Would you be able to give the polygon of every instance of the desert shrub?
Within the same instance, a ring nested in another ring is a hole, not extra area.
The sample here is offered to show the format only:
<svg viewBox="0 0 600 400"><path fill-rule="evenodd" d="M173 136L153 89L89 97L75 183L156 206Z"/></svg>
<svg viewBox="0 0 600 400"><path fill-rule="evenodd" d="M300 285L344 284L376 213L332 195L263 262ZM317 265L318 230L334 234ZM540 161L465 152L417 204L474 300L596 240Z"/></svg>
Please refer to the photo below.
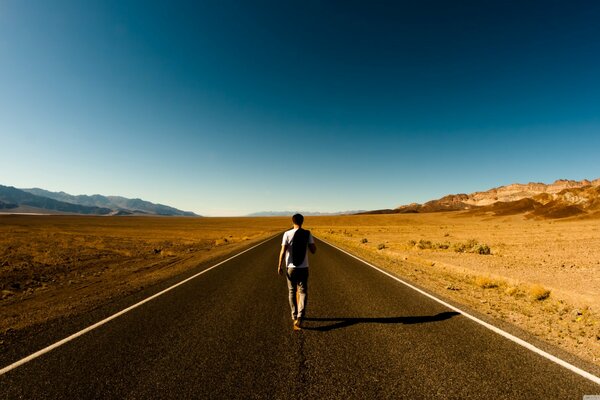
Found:
<svg viewBox="0 0 600 400"><path fill-rule="evenodd" d="M505 294L506 294L510 296L514 296L518 294L518 288L515 286L510 286L505 290Z"/></svg>
<svg viewBox="0 0 600 400"><path fill-rule="evenodd" d="M533 300L542 301L546 299L550 296L551 292L550 290L540 285L535 285L530 288L530 293Z"/></svg>
<svg viewBox="0 0 600 400"><path fill-rule="evenodd" d="M381 243L377 245L377 249L380 250L382 250L386 248L386 245L383 243Z"/></svg>
<svg viewBox="0 0 600 400"><path fill-rule="evenodd" d="M366 238L362 238L360 242L363 244L364 244L368 243L368 239Z"/></svg>
<svg viewBox="0 0 600 400"><path fill-rule="evenodd" d="M416 246L420 249L431 249L432 247L433 246L431 241L420 239Z"/></svg>
<svg viewBox="0 0 600 400"><path fill-rule="evenodd" d="M485 244L481 244L476 247L474 252L478 254L485 255L489 255L491 252L491 250L489 246Z"/></svg>
<svg viewBox="0 0 600 400"><path fill-rule="evenodd" d="M410 247L415 247L422 250L425 249L447 249L450 247L450 243L446 242L441 243L439 242L434 243L431 241L422 239L418 241L418 242L414 240L409 240L406 244Z"/></svg>
<svg viewBox="0 0 600 400"><path fill-rule="evenodd" d="M497 288L499 285L499 283L493 280L489 277L488 277L479 276L475 278L475 284L479 287L484 289L488 289Z"/></svg>
<svg viewBox="0 0 600 400"><path fill-rule="evenodd" d="M472 249L476 247L478 245L478 241L475 239L468 239L465 244L468 249Z"/></svg>
<svg viewBox="0 0 600 400"><path fill-rule="evenodd" d="M491 248L486 244L482 244L478 243L476 239L471 239L467 241L462 243L455 243L453 246L454 251L462 253L474 253L483 255L487 255L491 254Z"/></svg>
<svg viewBox="0 0 600 400"><path fill-rule="evenodd" d="M463 243L455 243L453 246L454 251L457 252L462 253L466 252L466 245Z"/></svg>

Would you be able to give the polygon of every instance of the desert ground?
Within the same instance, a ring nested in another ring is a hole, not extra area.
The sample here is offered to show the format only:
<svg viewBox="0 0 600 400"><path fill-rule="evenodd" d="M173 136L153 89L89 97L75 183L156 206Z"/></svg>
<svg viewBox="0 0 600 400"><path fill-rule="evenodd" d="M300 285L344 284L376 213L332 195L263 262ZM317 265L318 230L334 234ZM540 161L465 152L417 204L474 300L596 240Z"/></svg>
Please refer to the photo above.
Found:
<svg viewBox="0 0 600 400"><path fill-rule="evenodd" d="M528 219L521 215L499 217L457 212L378 215L362 215L307 218L307 228L312 228L315 235L368 260L424 288L456 303L463 304L492 318L500 319L532 333L542 340L562 348L600 366L600 224L598 219L572 219L544 220Z"/></svg>
<svg viewBox="0 0 600 400"><path fill-rule="evenodd" d="M312 230L314 234L453 302L523 329L590 362L600 365L600 227L598 219L534 220L518 215L496 217L455 212L438 213L307 217L305 227ZM42 325L46 321L86 312L105 303L131 294L187 271L203 263L208 263L244 249L288 228L291 224L288 217L233 218L113 217L0 215L0 346L5 336Z"/></svg>
<svg viewBox="0 0 600 400"><path fill-rule="evenodd" d="M261 241L290 226L289 218L216 218L49 216L0 215L0 345L4 336L14 334L26 328L32 328L49 320L85 312L106 302L132 293L184 272L201 264L241 250Z"/></svg>

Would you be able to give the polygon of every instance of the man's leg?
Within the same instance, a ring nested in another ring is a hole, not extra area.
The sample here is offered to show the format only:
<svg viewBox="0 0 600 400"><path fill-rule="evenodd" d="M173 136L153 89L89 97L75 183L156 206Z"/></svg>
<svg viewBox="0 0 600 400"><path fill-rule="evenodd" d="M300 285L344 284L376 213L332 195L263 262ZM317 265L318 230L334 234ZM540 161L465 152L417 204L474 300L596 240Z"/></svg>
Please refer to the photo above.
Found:
<svg viewBox="0 0 600 400"><path fill-rule="evenodd" d="M296 296L297 284L297 280L295 276L294 268L287 268L287 272L286 277L288 286L289 296L289 302L291 310L292 318L294 320L296 320L298 316L297 311L298 313L297 307Z"/></svg>
<svg viewBox="0 0 600 400"><path fill-rule="evenodd" d="M299 296L298 303L298 307L297 316L300 320L306 316L306 309L308 298L308 268L302 268L297 270L298 274L297 284Z"/></svg>

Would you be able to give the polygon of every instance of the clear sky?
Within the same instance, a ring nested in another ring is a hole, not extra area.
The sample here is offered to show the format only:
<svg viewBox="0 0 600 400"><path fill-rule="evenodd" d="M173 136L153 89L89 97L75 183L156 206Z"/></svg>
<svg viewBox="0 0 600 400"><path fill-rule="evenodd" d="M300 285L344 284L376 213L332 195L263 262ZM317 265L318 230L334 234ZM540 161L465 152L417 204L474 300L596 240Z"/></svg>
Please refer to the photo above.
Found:
<svg viewBox="0 0 600 400"><path fill-rule="evenodd" d="M331 211L386 208L438 198L449 193L471 192L509 183L600 178L600 1L337 1L196 1L37 1L1 0L0 5L0 184L85 194L123 195L159 202L206 215L238 215L267 210Z"/></svg>

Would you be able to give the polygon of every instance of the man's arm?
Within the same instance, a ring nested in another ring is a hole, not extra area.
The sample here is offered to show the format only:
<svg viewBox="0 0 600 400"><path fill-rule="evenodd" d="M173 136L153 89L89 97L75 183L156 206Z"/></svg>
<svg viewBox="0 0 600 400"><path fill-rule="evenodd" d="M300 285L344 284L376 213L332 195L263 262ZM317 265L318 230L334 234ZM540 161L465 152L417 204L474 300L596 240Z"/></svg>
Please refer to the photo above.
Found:
<svg viewBox="0 0 600 400"><path fill-rule="evenodd" d="M308 248L312 254L315 254L316 250L316 246L315 243L314 238L311 233L309 233Z"/></svg>
<svg viewBox="0 0 600 400"><path fill-rule="evenodd" d="M285 261L285 254L287 250L289 245L285 244L281 246L281 249L279 257L278 268L277 272L281 275L283 266Z"/></svg>

